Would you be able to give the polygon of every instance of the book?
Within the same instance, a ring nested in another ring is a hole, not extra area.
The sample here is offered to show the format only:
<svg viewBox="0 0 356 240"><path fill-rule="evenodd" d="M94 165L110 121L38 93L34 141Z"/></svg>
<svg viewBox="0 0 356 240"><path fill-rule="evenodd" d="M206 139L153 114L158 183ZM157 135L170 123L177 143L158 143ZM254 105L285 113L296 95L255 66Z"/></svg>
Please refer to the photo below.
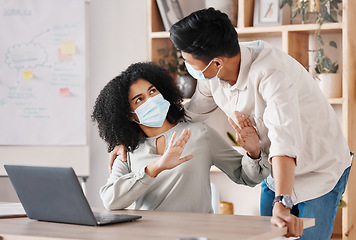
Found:
<svg viewBox="0 0 356 240"><path fill-rule="evenodd" d="M156 0L158 7L162 20L165 30L165 31L169 31L169 30L173 24L177 22L181 19L183 18L183 16L178 0Z"/></svg>
<svg viewBox="0 0 356 240"><path fill-rule="evenodd" d="M17 217L22 217L26 216L25 210L24 209L21 203L0 203L0 218Z"/></svg>

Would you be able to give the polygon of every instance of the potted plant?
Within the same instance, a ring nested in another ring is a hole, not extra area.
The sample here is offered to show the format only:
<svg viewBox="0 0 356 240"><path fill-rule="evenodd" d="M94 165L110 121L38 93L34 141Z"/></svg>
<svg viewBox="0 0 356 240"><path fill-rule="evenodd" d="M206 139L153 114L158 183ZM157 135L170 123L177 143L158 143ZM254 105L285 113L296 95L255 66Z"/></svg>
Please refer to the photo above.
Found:
<svg viewBox="0 0 356 240"><path fill-rule="evenodd" d="M316 53L314 58L315 64L315 71L320 82L320 86L326 97L333 98L341 97L342 93L342 75L337 73L339 65L335 62L332 62L328 56L326 56L324 49L324 43L321 36L321 27L323 23L330 22L338 22L338 16L342 16L342 9L338 5L343 2L340 0L282 0L280 6L281 8L288 4L291 8L293 4L295 6L291 18L294 19L298 14L302 16L302 23L308 20L310 12L316 13L316 23L319 25L315 32L316 38L319 44L319 49L310 51ZM337 46L334 41L330 41L329 45L336 48Z"/></svg>
<svg viewBox="0 0 356 240"><path fill-rule="evenodd" d="M337 72L339 66L336 62L332 62L330 58L325 54L324 48L324 44L321 37L318 35L318 40L320 44L320 48L316 52L315 59L314 57L315 65L315 70L317 79L320 80L320 87L324 94L328 98L338 98L342 96L342 75ZM336 48L337 46L334 41L330 41L329 45Z"/></svg>
<svg viewBox="0 0 356 240"><path fill-rule="evenodd" d="M320 11L318 12L317 23L319 26L315 33L315 35L319 45L319 48L315 51L316 53L315 57L314 57L316 77L320 82L319 86L320 86L325 96L329 98L335 98L342 97L342 74L337 73L339 66L336 62L332 62L330 58L325 54L324 47L324 42L322 38L320 33L322 24L328 22L338 22L338 16L342 16L342 9L338 8L338 4L342 2L341 0L321 0L320 5ZM330 41L328 45L337 49L337 45L335 41Z"/></svg>
<svg viewBox="0 0 356 240"><path fill-rule="evenodd" d="M158 53L160 56L158 64L168 70L172 77L176 79L176 83L178 87L182 93L184 98L190 98L194 94L197 82L197 80L190 76L186 69L185 63L180 51L177 50L173 44L171 48L163 48L158 50Z"/></svg>

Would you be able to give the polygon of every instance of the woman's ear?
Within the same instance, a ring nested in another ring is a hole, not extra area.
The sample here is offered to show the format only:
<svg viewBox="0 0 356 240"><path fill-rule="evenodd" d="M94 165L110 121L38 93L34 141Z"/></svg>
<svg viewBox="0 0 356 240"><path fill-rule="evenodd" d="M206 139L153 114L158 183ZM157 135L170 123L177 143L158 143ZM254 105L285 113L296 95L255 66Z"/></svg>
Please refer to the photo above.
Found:
<svg viewBox="0 0 356 240"><path fill-rule="evenodd" d="M139 123L139 121L136 115L136 113L132 113L130 117L129 116L130 120L130 121L134 122Z"/></svg>

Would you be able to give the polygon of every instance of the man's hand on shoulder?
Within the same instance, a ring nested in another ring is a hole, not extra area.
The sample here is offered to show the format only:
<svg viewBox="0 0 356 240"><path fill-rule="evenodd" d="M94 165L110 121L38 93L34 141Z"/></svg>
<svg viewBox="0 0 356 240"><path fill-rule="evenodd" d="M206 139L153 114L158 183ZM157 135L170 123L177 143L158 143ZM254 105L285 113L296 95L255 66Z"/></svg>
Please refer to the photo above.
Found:
<svg viewBox="0 0 356 240"><path fill-rule="evenodd" d="M122 157L122 161L125 162L127 161L127 151L124 145L117 145L109 154L109 170L110 174L112 171L112 167L116 158L121 155Z"/></svg>

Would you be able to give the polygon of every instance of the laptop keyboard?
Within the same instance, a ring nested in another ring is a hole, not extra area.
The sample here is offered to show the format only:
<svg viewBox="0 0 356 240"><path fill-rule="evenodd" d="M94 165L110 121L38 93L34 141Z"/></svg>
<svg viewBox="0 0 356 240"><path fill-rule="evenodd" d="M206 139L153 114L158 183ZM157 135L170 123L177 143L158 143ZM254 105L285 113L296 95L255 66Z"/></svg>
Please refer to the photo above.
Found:
<svg viewBox="0 0 356 240"><path fill-rule="evenodd" d="M120 219L125 218L126 214L117 214L101 212L94 212L94 215L98 223L105 223L114 221Z"/></svg>

